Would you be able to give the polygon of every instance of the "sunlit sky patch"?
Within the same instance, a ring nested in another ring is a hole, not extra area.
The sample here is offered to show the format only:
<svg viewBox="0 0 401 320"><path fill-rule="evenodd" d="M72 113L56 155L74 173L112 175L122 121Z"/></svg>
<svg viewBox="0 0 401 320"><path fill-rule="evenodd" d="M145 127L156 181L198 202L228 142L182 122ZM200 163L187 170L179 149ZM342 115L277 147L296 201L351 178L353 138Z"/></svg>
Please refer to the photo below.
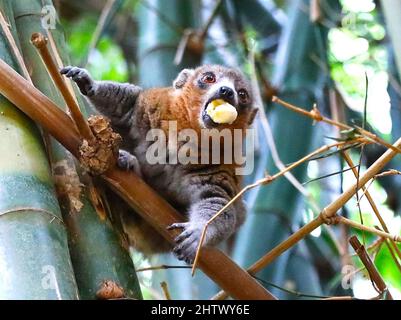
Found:
<svg viewBox="0 0 401 320"><path fill-rule="evenodd" d="M347 32L337 29L333 29L329 35L329 39L332 43L332 53L338 61L346 61L358 55L360 55L368 51L369 47L369 44L367 40L363 38L357 37L351 33Z"/></svg>
<svg viewBox="0 0 401 320"><path fill-rule="evenodd" d="M345 10L353 12L370 12L375 9L375 4L373 0L342 0L341 2Z"/></svg>

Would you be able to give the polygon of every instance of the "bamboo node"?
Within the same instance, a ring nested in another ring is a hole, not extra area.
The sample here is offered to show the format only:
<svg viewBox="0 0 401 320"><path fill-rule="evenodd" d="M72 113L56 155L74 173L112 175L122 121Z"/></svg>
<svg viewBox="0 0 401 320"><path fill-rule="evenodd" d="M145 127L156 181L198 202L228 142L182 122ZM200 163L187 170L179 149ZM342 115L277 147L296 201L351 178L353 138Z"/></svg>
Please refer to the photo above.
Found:
<svg viewBox="0 0 401 320"><path fill-rule="evenodd" d="M101 283L99 290L96 293L96 298L102 300L116 299L120 299L125 297L124 289L115 282L111 280L106 280Z"/></svg>
<svg viewBox="0 0 401 320"><path fill-rule="evenodd" d="M337 214L331 215L325 210L327 209L323 209L319 215L320 218L325 224L330 225L335 225L339 223L340 222L340 218Z"/></svg>
<svg viewBox="0 0 401 320"><path fill-rule="evenodd" d="M80 162L84 169L95 175L100 175L102 174L115 165L118 154L119 146L122 140L120 135L114 132L111 127L110 122L107 118L99 115L94 115L89 118L88 121L89 126L95 138L95 143L88 142L88 140L84 139L79 149L80 158L79 158Z"/></svg>
<svg viewBox="0 0 401 320"><path fill-rule="evenodd" d="M314 104L312 110L310 112L311 117L317 122L322 121L323 119L323 117L318 109L316 104Z"/></svg>

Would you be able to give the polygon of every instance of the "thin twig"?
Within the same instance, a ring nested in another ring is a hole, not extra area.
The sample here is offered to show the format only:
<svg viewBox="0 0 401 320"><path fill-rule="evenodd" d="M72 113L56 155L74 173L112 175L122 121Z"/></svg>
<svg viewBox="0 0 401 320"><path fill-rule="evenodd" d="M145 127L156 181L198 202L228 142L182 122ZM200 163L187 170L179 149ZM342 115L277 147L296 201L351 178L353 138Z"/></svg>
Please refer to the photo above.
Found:
<svg viewBox="0 0 401 320"><path fill-rule="evenodd" d="M153 271L159 270L172 269L189 269L193 267L191 266L175 266L165 265L161 265L159 266L153 266L144 268L136 269L136 272Z"/></svg>
<svg viewBox="0 0 401 320"><path fill-rule="evenodd" d="M357 181L356 186L357 190L355 194L357 202L358 211L361 224L364 224L362 212L359 200L359 194L358 189L359 183L359 179L361 168L362 159L363 155L364 147L362 144L361 148L358 165L357 166L357 173L355 176ZM365 74L365 93L364 106L363 119L362 128L365 129L366 125L367 110L368 94L368 77L366 73ZM366 236L364 232L362 232L363 242L365 246L366 244Z"/></svg>
<svg viewBox="0 0 401 320"><path fill-rule="evenodd" d="M318 109L314 105L314 108L310 111L305 110L282 100L275 96L273 96L272 101L277 103L295 112L299 113L308 117L312 119L317 122L324 122L337 127L343 130L356 130L356 132L370 139L371 141L383 146L396 152L401 154L401 149L395 146L388 143L374 134L358 126L353 127L331 119L323 116Z"/></svg>
<svg viewBox="0 0 401 320"><path fill-rule="evenodd" d="M376 175L375 175L374 179L375 179L388 176L397 175L401 175L401 172L395 169L390 169L388 170L383 172Z"/></svg>
<svg viewBox="0 0 401 320"><path fill-rule="evenodd" d="M316 295L308 294L297 291L292 290L282 287L270 282L264 280L258 277L254 276L253 275L254 278L262 283L266 286L270 286L275 288L279 290L298 297L312 298L317 299L322 299L324 300L329 299L336 300L334 299L341 300L348 300L355 299L354 297L348 296L344 296L334 297Z"/></svg>
<svg viewBox="0 0 401 320"><path fill-rule="evenodd" d="M368 232L387 239L397 242L401 242L401 236L389 234L388 232L385 232L372 227L367 226L352 220L346 218L342 216L337 216L335 217L339 220L335 222L344 224L352 227L359 230Z"/></svg>

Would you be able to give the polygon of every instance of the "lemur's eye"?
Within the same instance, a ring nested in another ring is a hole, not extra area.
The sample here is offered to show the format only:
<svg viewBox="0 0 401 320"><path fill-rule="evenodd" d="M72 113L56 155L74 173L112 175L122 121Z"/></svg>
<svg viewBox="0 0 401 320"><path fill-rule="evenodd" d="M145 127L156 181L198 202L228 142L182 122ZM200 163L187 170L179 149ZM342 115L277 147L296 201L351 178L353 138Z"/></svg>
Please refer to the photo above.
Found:
<svg viewBox="0 0 401 320"><path fill-rule="evenodd" d="M248 96L249 98L248 92L244 89L240 89L238 92L238 94L239 98L242 103L246 103L248 100Z"/></svg>
<svg viewBox="0 0 401 320"><path fill-rule="evenodd" d="M202 82L207 83L209 84L217 82L216 81L216 76L212 73L208 73L204 75L203 76L201 80Z"/></svg>

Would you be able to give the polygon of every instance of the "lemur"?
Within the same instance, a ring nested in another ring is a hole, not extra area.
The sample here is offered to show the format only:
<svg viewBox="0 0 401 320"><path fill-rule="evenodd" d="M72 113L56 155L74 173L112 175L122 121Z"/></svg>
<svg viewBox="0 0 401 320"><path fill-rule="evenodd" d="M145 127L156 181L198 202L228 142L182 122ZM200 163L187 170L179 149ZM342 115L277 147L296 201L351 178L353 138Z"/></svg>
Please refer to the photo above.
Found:
<svg viewBox="0 0 401 320"><path fill-rule="evenodd" d="M227 163L211 164L149 164L146 158L146 151L153 142L146 139L147 132L151 129L162 129L168 138L168 121L176 121L178 130L191 128L200 135L202 129L246 129L252 122L257 109L253 105L252 91L248 81L239 70L216 65L207 65L192 69L183 69L170 87L145 90L133 84L104 81L94 81L85 69L70 66L63 68L60 72L75 82L82 93L97 110L110 119L113 129L122 135L123 144L118 157L118 166L128 170L134 170L152 187L176 208L186 215L188 222L174 224L168 228L183 230L175 239L176 244L172 251L176 256L187 263L192 263L194 258L205 223L240 191L241 177L235 174L236 164ZM241 199L233 204L208 227L204 245L213 246L232 235L245 220L245 209ZM133 223L127 232L133 246L145 253L162 252L169 248L152 227L135 214ZM228 104L235 117L227 121L218 121L209 111L211 105Z"/></svg>

